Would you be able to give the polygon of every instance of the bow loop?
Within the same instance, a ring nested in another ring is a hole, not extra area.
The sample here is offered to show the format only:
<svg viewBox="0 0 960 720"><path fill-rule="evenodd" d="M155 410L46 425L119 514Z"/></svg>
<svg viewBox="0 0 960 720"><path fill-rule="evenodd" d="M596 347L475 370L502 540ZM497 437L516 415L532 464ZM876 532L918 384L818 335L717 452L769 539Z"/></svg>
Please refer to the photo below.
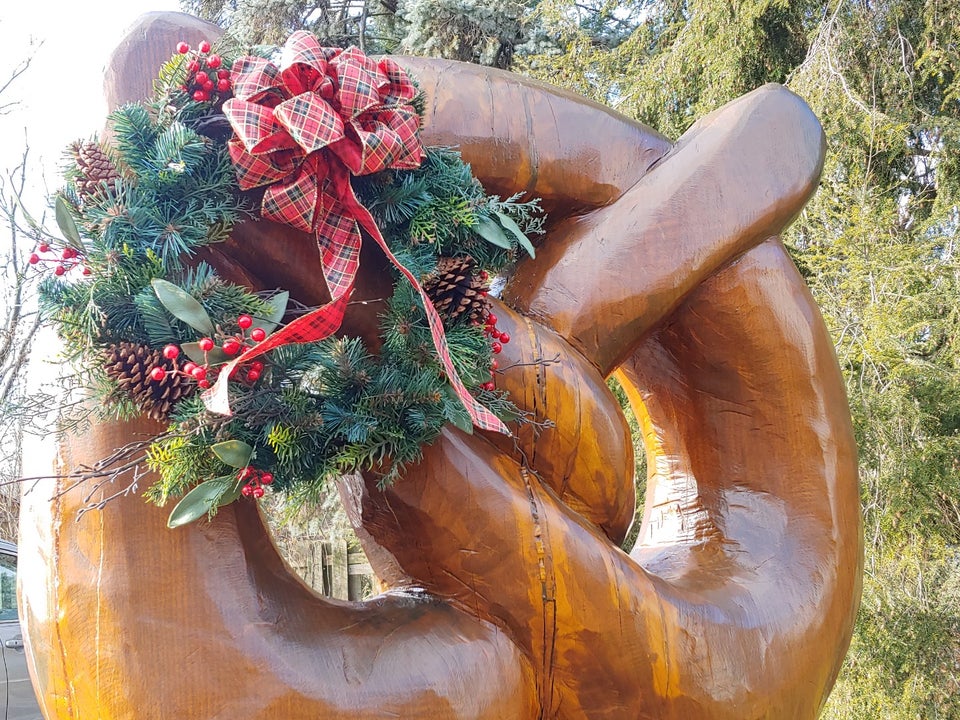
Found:
<svg viewBox="0 0 960 720"><path fill-rule="evenodd" d="M259 156L250 154L238 139L233 139L228 142L228 151L235 168L241 190L246 191L283 180L295 172L301 161L301 152L280 151Z"/></svg>
<svg viewBox="0 0 960 720"><path fill-rule="evenodd" d="M344 138L344 124L342 119L322 97L313 93L304 93L283 102L274 109L273 116L276 122L288 136L308 155Z"/></svg>
<svg viewBox="0 0 960 720"><path fill-rule="evenodd" d="M379 60L380 71L388 78L388 85L381 89L381 101L385 105L409 104L417 95L417 88L405 71L391 58L384 57Z"/></svg>
<svg viewBox="0 0 960 720"><path fill-rule="evenodd" d="M255 155L261 155L282 149L293 149L297 144L275 115L275 109L253 102L232 98L223 103L223 112L234 131L236 137L248 152Z"/></svg>
<svg viewBox="0 0 960 720"><path fill-rule="evenodd" d="M328 100L334 96L335 84L329 73L328 61L338 53L339 49L322 47L314 35L305 31L297 31L290 36L284 46L281 56L279 70L289 97L307 92L313 92Z"/></svg>
<svg viewBox="0 0 960 720"><path fill-rule="evenodd" d="M276 66L265 58L247 56L234 61L231 71L231 82L235 99L257 102L262 100L271 93L275 94L278 100L282 99L280 72Z"/></svg>
<svg viewBox="0 0 960 720"><path fill-rule="evenodd" d="M365 115L351 122L348 127L348 134L351 138L350 142L339 143L330 148L355 176L378 172L388 168L401 169L413 169L420 166L422 159L422 151L419 145L408 142L407 138L414 136L419 127L419 118L413 110L389 109Z"/></svg>
<svg viewBox="0 0 960 720"><path fill-rule="evenodd" d="M337 97L345 119L352 120L366 112L382 105L381 89L389 85L389 78L380 69L378 64L354 47L350 47L333 59L330 64L336 69L339 82Z"/></svg>

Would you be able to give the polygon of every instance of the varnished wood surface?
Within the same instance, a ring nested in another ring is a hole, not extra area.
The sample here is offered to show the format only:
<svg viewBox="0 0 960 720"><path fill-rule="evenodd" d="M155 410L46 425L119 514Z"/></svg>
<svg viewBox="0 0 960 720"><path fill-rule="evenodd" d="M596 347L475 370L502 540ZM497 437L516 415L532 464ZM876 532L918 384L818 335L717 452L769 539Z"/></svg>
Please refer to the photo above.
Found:
<svg viewBox="0 0 960 720"><path fill-rule="evenodd" d="M427 143L459 144L480 178L498 193L533 188L552 208L551 232L537 258L519 266L508 297L524 314L496 309L511 337L497 382L553 428L525 428L516 442L448 430L404 481L385 492L359 480L343 488L372 562L398 582L425 587L432 595L393 594L362 604L325 603L288 575L250 502L223 510L212 523L168 531L163 511L128 497L74 523L79 496L40 487L25 498L21 535L21 589L27 644L47 718L606 718L813 718L827 695L847 646L858 601L861 555L855 449L839 370L819 313L776 236L814 191L822 162L823 134L805 105L781 87L762 88L698 123L677 145L604 109L512 76L446 62L409 60L433 103L424 131ZM311 303L323 297L318 267L309 263L313 239L260 224L242 229L210 258L228 275L260 287L283 284ZM145 95L154 69L180 38L193 43L215 32L178 14L149 17L123 42L108 71L107 93L112 103ZM640 542L630 557L614 548L633 509L631 448L625 425L601 378L618 369L644 421L651 475ZM64 448L64 468L96 459L152 425L101 426ZM383 296L380 258L364 258L363 298ZM347 330L370 337L376 305L357 305Z"/></svg>

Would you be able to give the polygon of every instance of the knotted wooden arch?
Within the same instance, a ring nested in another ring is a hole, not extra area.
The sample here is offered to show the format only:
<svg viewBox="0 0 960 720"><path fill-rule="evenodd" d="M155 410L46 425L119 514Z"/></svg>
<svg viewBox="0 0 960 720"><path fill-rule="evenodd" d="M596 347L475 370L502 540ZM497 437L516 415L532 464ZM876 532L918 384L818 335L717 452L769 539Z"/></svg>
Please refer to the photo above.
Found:
<svg viewBox="0 0 960 720"><path fill-rule="evenodd" d="M287 571L251 502L229 506L210 523L169 531L165 511L128 497L74 523L80 497L51 484L26 496L21 528L22 612L36 682L47 719L465 719L814 718L832 686L849 641L859 596L862 553L855 449L841 376L818 310L777 237L816 189L825 147L821 127L803 102L781 87L766 86L703 118L677 144L611 111L564 92L499 72L450 62L404 60L430 98L424 143L458 146L491 193L527 190L544 198L552 217L549 235L536 260L521 264L496 315L512 337L503 366L521 362L498 380L527 409L556 427L522 430L518 449L506 440L448 430L407 478L383 493L361 481L343 489L369 556L382 577L408 589L354 605L320 600ZM266 223L245 225L209 258L228 276L256 287L285 286L307 304L321 301L312 239ZM178 41L210 38L217 29L180 14L145 16L117 49L105 83L111 105L147 96L154 71ZM633 513L632 453L625 421L602 379L616 371L643 418L651 474L640 541L630 556L616 549ZM64 468L95 460L153 425L102 425L62 450ZM368 300L387 295L381 258L366 257L358 284ZM344 329L370 337L376 326L377 304L353 306Z"/></svg>

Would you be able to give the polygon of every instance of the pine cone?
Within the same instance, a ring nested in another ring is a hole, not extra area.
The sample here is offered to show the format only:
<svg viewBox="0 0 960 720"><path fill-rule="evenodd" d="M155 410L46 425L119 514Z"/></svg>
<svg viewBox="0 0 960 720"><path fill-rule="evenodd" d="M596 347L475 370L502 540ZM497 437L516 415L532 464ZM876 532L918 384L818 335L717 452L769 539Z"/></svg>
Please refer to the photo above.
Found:
<svg viewBox="0 0 960 720"><path fill-rule="evenodd" d="M82 199L86 200L109 189L120 176L118 169L100 145L94 142L74 142L70 148L75 160L79 175L75 182L77 190Z"/></svg>
<svg viewBox="0 0 960 720"><path fill-rule="evenodd" d="M173 361L164 358L161 350L142 345L126 342L109 346L105 354L105 369L108 376L115 380L120 391L126 393L143 413L154 420L167 421L173 408L179 400L192 394L196 389L196 384L179 373L168 372L160 382L150 379L150 373L153 368L159 366L170 372L174 369Z"/></svg>
<svg viewBox="0 0 960 720"><path fill-rule="evenodd" d="M475 273L475 262L470 256L463 257L441 257L438 262L436 271L424 283L424 290L430 298L442 319L452 321L465 318L483 323L489 312L490 306L487 297L488 283Z"/></svg>

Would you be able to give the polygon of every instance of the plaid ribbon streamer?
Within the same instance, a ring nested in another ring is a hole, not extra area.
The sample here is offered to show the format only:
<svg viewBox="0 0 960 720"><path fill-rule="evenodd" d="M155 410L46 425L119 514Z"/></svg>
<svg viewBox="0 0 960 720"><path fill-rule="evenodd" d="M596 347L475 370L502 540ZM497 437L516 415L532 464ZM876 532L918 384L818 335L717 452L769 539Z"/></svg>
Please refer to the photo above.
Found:
<svg viewBox="0 0 960 720"><path fill-rule="evenodd" d="M501 421L472 397L458 376L451 360L441 320L418 280L391 253L371 214L357 201L349 177L386 170L419 168L424 153L418 137L419 117L410 104L417 90L401 67L387 57L375 62L356 48L323 48L312 34L298 30L286 41L279 66L263 58L247 57L237 61L230 72L235 96L224 103L222 110L236 133L227 145L242 190L266 186L260 215L316 235L320 249L322 270L332 301L291 323L229 363L205 397L209 409L229 415L228 376L235 367L271 349L290 343L312 342L330 336L340 327L359 265L362 226L418 292L423 301L435 346L448 380L478 428L510 434Z"/></svg>

